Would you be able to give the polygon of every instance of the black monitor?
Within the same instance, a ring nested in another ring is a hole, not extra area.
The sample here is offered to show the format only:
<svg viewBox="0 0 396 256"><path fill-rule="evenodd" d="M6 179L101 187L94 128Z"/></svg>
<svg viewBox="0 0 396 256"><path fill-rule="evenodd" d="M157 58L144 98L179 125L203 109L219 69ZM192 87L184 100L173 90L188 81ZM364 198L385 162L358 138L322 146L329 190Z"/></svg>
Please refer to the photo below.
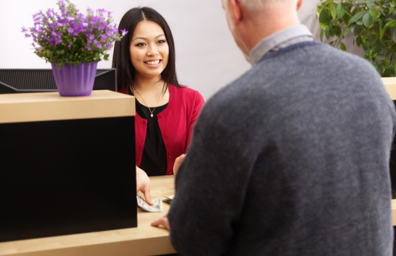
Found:
<svg viewBox="0 0 396 256"><path fill-rule="evenodd" d="M55 80L53 74L52 69L0 69L0 94L15 93L45 92L57 91ZM106 90L117 91L116 76L116 70L112 68L110 69L97 69L93 90Z"/></svg>

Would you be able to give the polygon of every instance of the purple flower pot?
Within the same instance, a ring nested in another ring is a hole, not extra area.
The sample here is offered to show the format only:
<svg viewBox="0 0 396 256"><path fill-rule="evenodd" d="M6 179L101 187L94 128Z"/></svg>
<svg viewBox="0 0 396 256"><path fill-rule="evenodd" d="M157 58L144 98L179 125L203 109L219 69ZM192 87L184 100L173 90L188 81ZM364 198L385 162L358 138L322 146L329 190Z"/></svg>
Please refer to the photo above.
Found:
<svg viewBox="0 0 396 256"><path fill-rule="evenodd" d="M82 63L78 66L76 66L72 63L67 63L61 68L56 68L57 63L51 63L54 76L57 88L60 96L89 96L92 92L95 79L96 72L97 66L97 62L88 62L86 63Z"/></svg>

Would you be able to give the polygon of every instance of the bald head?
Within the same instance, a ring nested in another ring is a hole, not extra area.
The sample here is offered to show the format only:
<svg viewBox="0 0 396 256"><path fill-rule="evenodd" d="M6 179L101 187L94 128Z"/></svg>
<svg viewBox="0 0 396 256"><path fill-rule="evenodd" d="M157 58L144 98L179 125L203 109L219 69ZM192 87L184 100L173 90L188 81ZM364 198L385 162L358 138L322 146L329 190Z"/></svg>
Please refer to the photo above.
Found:
<svg viewBox="0 0 396 256"><path fill-rule="evenodd" d="M239 1L241 5L244 9L246 14L251 14L249 15L256 16L262 14L265 8L274 8L279 7L286 4L290 4L294 5L296 2L296 0L239 0Z"/></svg>
<svg viewBox="0 0 396 256"><path fill-rule="evenodd" d="M237 44L247 59L248 59L251 49L264 38L276 32L289 27L294 26L299 24L297 12L304 0L222 0L222 5L225 10L228 25L233 36Z"/></svg>

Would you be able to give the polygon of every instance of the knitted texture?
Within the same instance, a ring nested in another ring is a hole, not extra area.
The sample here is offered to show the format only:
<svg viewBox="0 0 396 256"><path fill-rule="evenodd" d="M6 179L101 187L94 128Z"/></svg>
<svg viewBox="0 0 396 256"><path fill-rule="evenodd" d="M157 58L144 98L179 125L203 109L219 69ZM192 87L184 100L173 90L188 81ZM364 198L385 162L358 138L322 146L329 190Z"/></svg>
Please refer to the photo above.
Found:
<svg viewBox="0 0 396 256"><path fill-rule="evenodd" d="M181 255L292 255L373 256L392 255L393 234L391 211L391 193L389 171L389 159L395 121L395 110L378 74L366 60L316 42L307 42L294 45L267 55L249 71L214 95L205 105L197 122L188 154L176 177L176 195L168 215L171 227L171 242Z"/></svg>

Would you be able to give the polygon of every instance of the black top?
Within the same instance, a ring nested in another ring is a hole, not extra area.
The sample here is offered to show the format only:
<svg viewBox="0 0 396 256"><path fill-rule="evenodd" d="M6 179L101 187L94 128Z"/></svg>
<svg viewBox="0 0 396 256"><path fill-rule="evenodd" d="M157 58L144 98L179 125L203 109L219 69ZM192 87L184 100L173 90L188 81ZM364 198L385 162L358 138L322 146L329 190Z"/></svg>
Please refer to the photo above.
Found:
<svg viewBox="0 0 396 256"><path fill-rule="evenodd" d="M153 113L153 117L152 118L148 107L141 104L136 100L136 111L139 116L147 120L147 127L145 143L144 145L141 163L139 167L144 170L147 174L149 176L165 175L167 168L167 162L166 151L164 143L160 129L158 123L157 115L167 107L168 103L162 106L156 107ZM129 94L133 95L129 87ZM152 108L149 109L153 110Z"/></svg>

